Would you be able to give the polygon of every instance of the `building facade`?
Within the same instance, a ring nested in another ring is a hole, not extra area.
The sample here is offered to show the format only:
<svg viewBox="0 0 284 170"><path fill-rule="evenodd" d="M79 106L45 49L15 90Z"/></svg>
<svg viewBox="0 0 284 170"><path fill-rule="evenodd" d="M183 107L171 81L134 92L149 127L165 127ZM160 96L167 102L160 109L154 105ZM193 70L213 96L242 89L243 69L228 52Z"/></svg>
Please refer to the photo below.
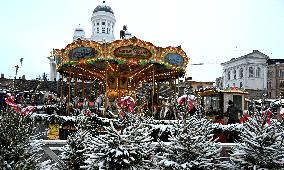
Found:
<svg viewBox="0 0 284 170"><path fill-rule="evenodd" d="M237 58L233 58L230 60L221 64L223 67L223 86L224 88L231 87L235 87L242 88L249 92L249 97L252 98L259 98L263 97L263 95L267 93L267 61L270 57L266 55L257 50L253 50L253 52Z"/></svg>
<svg viewBox="0 0 284 170"><path fill-rule="evenodd" d="M277 99L280 97L284 97L284 59L268 59L267 64L267 97L273 99Z"/></svg>

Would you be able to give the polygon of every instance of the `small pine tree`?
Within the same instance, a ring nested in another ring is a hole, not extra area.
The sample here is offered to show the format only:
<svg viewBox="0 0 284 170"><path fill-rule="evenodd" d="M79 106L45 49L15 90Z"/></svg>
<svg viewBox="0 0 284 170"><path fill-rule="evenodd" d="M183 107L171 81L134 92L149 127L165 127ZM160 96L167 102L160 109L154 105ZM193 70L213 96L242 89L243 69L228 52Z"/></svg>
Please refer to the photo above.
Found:
<svg viewBox="0 0 284 170"><path fill-rule="evenodd" d="M78 170L87 165L86 164L85 162L87 158L86 154L88 150L87 147L87 143L90 137L90 133L87 132L89 131L85 131L80 129L80 130L77 131L70 134L69 135L67 139L67 146L66 144L63 148L63 151L60 157L65 161L67 166L69 170Z"/></svg>
<svg viewBox="0 0 284 170"><path fill-rule="evenodd" d="M88 120L89 116L87 118L84 114L85 110L83 110L77 117L77 123L78 121L77 127L77 131L69 134L67 139L67 143L68 144L63 147L63 151L60 156L62 159L66 164L69 170L77 170L81 169L86 166L85 160L86 161L88 157L86 155L88 152L87 144L91 137L90 129L88 128L89 124Z"/></svg>
<svg viewBox="0 0 284 170"><path fill-rule="evenodd" d="M230 157L232 161L232 166L238 169L284 169L284 135L283 122L279 122L278 120L272 120L270 126L267 122L266 117L259 113L254 114L248 121L243 124L243 127L240 132L240 142L232 149L232 153Z"/></svg>
<svg viewBox="0 0 284 170"><path fill-rule="evenodd" d="M34 130L34 124L32 120L29 116L24 116L13 110L8 109L7 111L0 113L0 167L4 169L10 170L15 169L21 170L26 169L40 169L40 159L41 155L37 153L40 148L40 143L34 140L33 136Z"/></svg>
<svg viewBox="0 0 284 170"><path fill-rule="evenodd" d="M170 138L171 143L165 143L161 142L159 147L160 151L156 154L158 164L160 165L161 169L207 169L222 168L221 163L219 160L221 149L218 145L213 139L212 131L213 131L212 123L204 118L201 119L196 116L192 116L188 121L182 121L187 123L185 124L178 124L174 125L176 135Z"/></svg>
<svg viewBox="0 0 284 170"><path fill-rule="evenodd" d="M150 130L137 118L133 118L132 116L125 116L129 118L123 122L129 125L121 131L116 130L111 121L109 127L104 127L108 132L104 135L94 137L90 142L90 147L93 148L93 153L89 154L90 158L88 161L90 162L90 169L98 169L100 168L116 170L127 169L149 169L151 162L148 160L149 156L147 151L150 147L151 138L149 134Z"/></svg>

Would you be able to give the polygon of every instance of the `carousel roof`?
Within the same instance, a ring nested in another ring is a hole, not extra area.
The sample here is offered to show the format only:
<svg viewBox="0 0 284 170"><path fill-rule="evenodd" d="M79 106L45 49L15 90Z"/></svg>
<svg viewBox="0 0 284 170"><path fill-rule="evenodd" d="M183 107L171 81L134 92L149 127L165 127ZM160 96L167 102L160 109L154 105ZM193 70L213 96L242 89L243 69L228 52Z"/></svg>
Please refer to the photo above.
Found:
<svg viewBox="0 0 284 170"><path fill-rule="evenodd" d="M106 71L110 71L116 74L115 76L119 76L121 74L128 73L129 77L138 81L142 80L146 81L150 81L153 74L153 69L154 69L156 77L162 80L165 79L177 78L178 76L182 76L185 72L186 67L189 61L189 59L184 51L179 47L168 47L164 48L155 46L151 43L133 37L129 39L118 40L108 43L101 43L89 40L80 40L80 39L69 44L63 49L59 50L53 50L56 57L57 69L60 73L67 74L78 74L78 76L92 79L96 78L100 79L104 79Z"/></svg>
<svg viewBox="0 0 284 170"><path fill-rule="evenodd" d="M108 96L119 96L127 94L134 94L137 87L146 82L150 83L176 79L184 76L186 67L189 61L189 59L184 51L179 47L168 47L164 48L155 46L151 43L133 37L129 39L118 40L108 43L101 43L90 40L78 40L71 43L61 50L57 49L53 51L58 72L65 77L80 79L84 81L87 80L104 82L106 92Z"/></svg>

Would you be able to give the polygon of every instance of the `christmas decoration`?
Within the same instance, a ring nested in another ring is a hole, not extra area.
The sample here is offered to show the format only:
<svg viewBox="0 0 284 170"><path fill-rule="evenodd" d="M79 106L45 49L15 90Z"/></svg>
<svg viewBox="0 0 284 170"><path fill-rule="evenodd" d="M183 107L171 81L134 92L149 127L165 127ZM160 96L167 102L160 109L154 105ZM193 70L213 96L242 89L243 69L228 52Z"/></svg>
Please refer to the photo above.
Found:
<svg viewBox="0 0 284 170"><path fill-rule="evenodd" d="M119 108L121 108L125 113L125 111L129 112L133 112L134 111L135 103L133 98L129 96L124 96L126 97L122 97L118 99L116 103Z"/></svg>

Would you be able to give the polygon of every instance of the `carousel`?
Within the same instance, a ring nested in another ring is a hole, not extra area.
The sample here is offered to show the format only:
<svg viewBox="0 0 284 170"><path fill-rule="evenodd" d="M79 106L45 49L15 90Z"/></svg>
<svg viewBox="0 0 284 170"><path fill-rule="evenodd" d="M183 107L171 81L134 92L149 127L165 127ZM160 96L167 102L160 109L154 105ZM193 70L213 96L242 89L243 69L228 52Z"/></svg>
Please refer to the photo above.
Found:
<svg viewBox="0 0 284 170"><path fill-rule="evenodd" d="M144 41L134 37L133 38L117 40L109 43L105 42L101 43L90 40L78 40L73 42L62 49L54 49L53 54L57 66L57 70L60 74L62 79L66 80L69 85L74 81L74 86L73 91L69 89L69 95L80 96L78 95L85 96L86 87L85 82L99 82L99 86L95 89L91 89L95 86L89 86L89 91L98 91L97 95L102 94L110 99L115 99L124 96L136 97L136 89L144 83L150 83L153 85L153 89L152 97L158 90L159 86L159 82L167 81L172 82L180 77L184 76L184 75L189 59L184 51L179 47L165 47L167 48L158 47L149 42ZM78 94L78 83L81 83L81 94Z"/></svg>

